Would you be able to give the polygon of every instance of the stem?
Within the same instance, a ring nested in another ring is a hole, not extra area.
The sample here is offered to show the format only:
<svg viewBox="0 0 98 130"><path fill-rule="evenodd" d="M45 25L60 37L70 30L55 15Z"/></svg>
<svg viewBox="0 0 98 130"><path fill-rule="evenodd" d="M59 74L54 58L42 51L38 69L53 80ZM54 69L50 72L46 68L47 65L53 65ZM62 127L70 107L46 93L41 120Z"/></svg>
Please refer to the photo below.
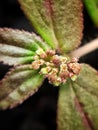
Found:
<svg viewBox="0 0 98 130"><path fill-rule="evenodd" d="M97 49L98 49L98 38L85 45L73 51L71 54L72 57L76 57L79 58Z"/></svg>

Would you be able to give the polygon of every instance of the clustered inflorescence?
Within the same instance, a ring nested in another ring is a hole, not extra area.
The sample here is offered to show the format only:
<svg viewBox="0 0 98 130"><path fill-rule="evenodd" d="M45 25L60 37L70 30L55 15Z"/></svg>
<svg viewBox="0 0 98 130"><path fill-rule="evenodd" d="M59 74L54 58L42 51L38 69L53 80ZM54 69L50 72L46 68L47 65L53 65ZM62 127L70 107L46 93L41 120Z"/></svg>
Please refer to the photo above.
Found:
<svg viewBox="0 0 98 130"><path fill-rule="evenodd" d="M56 86L60 86L58 85L65 83L68 78L69 78L74 81L76 80L78 74L79 74L81 67L79 63L77 63L77 58L72 58L71 61L68 57L57 55L55 51L53 50L49 50L45 51L42 49L40 49L36 51L36 55L34 57L34 61L32 63L32 68L35 70L39 70L39 73L45 76L45 78L48 78L49 82L50 83Z"/></svg>

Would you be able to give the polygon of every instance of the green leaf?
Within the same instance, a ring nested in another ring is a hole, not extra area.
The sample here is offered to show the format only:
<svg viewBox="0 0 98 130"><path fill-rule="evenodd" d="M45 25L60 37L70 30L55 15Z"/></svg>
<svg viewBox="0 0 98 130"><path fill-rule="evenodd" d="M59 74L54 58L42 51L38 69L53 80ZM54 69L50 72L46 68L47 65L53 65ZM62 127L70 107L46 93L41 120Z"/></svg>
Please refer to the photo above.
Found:
<svg viewBox="0 0 98 130"><path fill-rule="evenodd" d="M93 68L90 66L86 64L82 64L82 69L76 81L76 83L83 87L85 90L86 91L90 92L90 93L95 95L98 96L98 71L97 71Z"/></svg>
<svg viewBox="0 0 98 130"><path fill-rule="evenodd" d="M58 115L57 119L58 123L58 130L64 130L62 129L71 130L76 130L78 127L78 130L97 130L98 128L98 72L88 65L84 64L82 64L82 69L76 81L76 82L69 81L64 85L60 87L58 105Z"/></svg>
<svg viewBox="0 0 98 130"><path fill-rule="evenodd" d="M35 56L35 51L40 48L43 48L45 50L49 48L49 46L43 42L40 38L41 37L39 37L33 33L28 33L30 32L16 30L12 29L4 28L0 28L0 62L4 62L6 64L13 65L13 64L15 65L27 63L32 62L33 58L34 54Z"/></svg>
<svg viewBox="0 0 98 130"><path fill-rule="evenodd" d="M31 65L24 65L16 67L10 71L0 83L0 109L12 108L13 107L21 103L30 96L36 92L41 85L44 79L43 76L39 75L39 73L38 72L33 70L30 66Z"/></svg>
<svg viewBox="0 0 98 130"><path fill-rule="evenodd" d="M89 15L90 15L91 18L95 25L98 27L98 0L83 0Z"/></svg>
<svg viewBox="0 0 98 130"><path fill-rule="evenodd" d="M84 125L88 125L88 130L93 130L91 129L96 130L98 129L98 97L87 91L81 86L77 84L73 84L74 91L76 95L77 99L76 106L78 112L80 112L82 120L84 121ZM82 116L83 114L85 118L85 121ZM77 103L78 101L78 105ZM93 85L92 86L93 88Z"/></svg>
<svg viewBox="0 0 98 130"><path fill-rule="evenodd" d="M21 7L31 22L35 29L42 37L51 47L64 52L68 52L76 48L79 44L81 39L83 26L82 13L82 4L81 0L42 0L19 0Z"/></svg>
<svg viewBox="0 0 98 130"><path fill-rule="evenodd" d="M82 122L81 116L80 112L78 112L76 107L75 104L75 100L76 96L73 90L71 82L70 81L68 82L64 85L60 86L59 94L58 105L57 118L58 130L76 130L78 127L78 130L88 130L84 125Z"/></svg>

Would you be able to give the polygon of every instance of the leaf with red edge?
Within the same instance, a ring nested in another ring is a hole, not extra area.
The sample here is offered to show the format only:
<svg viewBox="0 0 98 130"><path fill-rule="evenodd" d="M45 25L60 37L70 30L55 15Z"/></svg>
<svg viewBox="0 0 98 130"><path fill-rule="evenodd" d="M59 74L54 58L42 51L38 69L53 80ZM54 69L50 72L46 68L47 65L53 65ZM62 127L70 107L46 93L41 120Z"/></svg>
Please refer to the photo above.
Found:
<svg viewBox="0 0 98 130"><path fill-rule="evenodd" d="M80 43L80 42L82 35L83 26L82 11L82 4L81 0L19 0L21 7L31 22L35 29L47 43L48 44L53 48L64 52L62 53L68 52L76 48Z"/></svg>
<svg viewBox="0 0 98 130"><path fill-rule="evenodd" d="M80 73L76 81L75 82L69 81L64 85L60 87L58 105L58 115L57 119L58 125L58 130L63 130L67 129L68 130L75 129L79 128L79 130L97 130L98 128L98 72L88 65L84 64L82 64L82 68Z"/></svg>
<svg viewBox="0 0 98 130"><path fill-rule="evenodd" d="M75 129L79 128L79 130L88 130L83 123L81 117L80 112L78 112L76 107L75 106L75 100L76 96L72 87L72 85L70 81L65 84L66 85L60 86L59 95L58 104L57 119L57 123L58 127L57 125L58 130L77 130Z"/></svg>
<svg viewBox="0 0 98 130"><path fill-rule="evenodd" d="M23 31L12 29L4 28L0 28L0 62L2 62L6 64L13 65L25 64L26 63L32 62L33 58L34 54L35 56L35 51L39 49L40 48L44 49L45 50L49 48L51 48L45 44L46 43L42 41L40 37L39 37L33 33L28 33L30 32Z"/></svg>
<svg viewBox="0 0 98 130"><path fill-rule="evenodd" d="M30 66L31 65L21 65L23 66L18 66L13 69L9 72L8 73L2 81L1 79L0 86L0 109L12 108L12 107L16 106L16 105L21 103L27 98L36 92L41 85L44 79L43 76L39 75L39 73L38 72L33 70Z"/></svg>
<svg viewBox="0 0 98 130"><path fill-rule="evenodd" d="M80 64L82 65L81 68L82 68L80 73L76 81L76 83L80 85L81 87L85 89L85 91L87 91L92 94L98 96L98 71L97 71L89 65L85 64Z"/></svg>

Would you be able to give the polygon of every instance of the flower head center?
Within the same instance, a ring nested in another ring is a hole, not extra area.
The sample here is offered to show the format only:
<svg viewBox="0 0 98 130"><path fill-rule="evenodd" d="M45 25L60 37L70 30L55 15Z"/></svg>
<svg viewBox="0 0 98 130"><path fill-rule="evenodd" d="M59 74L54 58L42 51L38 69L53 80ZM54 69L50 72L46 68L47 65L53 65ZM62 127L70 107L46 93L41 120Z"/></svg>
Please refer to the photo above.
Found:
<svg viewBox="0 0 98 130"><path fill-rule="evenodd" d="M69 78L74 81L76 80L78 74L79 74L81 67L79 63L78 62L77 58L74 58L70 60L68 57L57 55L55 51L53 50L49 50L45 51L47 52L43 51L43 49L40 49L36 51L36 56L34 57L34 61L32 63L32 67L34 70L38 70L39 68L39 73L45 76L45 78L48 78L49 82L54 85L57 86L61 85L59 84L64 84L68 78Z"/></svg>

